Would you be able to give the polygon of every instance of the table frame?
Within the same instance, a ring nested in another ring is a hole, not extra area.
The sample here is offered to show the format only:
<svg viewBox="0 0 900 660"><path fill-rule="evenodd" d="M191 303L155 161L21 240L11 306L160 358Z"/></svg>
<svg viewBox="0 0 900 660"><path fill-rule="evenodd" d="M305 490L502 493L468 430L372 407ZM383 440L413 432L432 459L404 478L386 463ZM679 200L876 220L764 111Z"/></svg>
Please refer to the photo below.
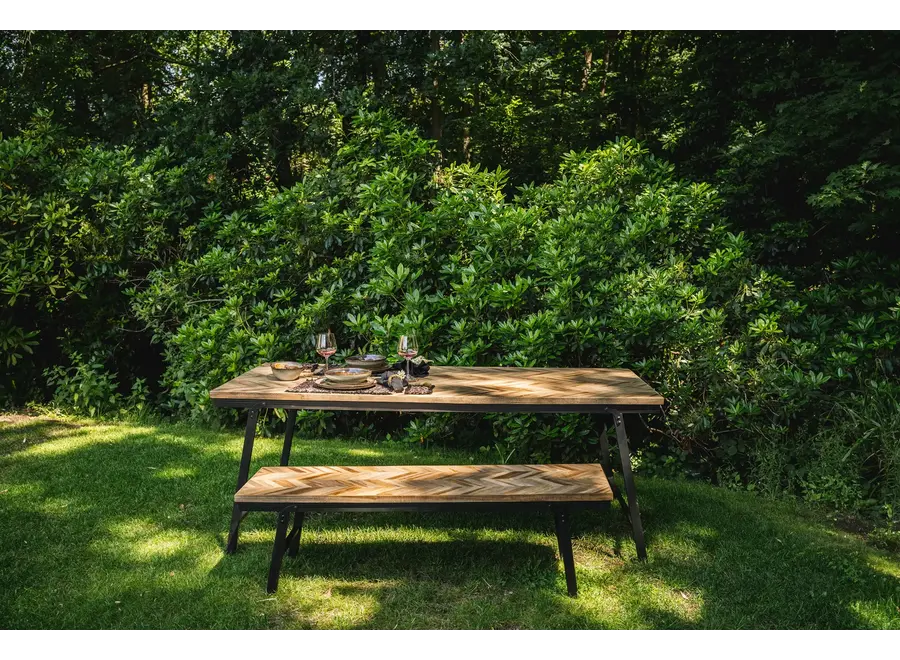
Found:
<svg viewBox="0 0 900 660"><path fill-rule="evenodd" d="M287 410L287 422L280 464L285 467L289 463L297 411L303 409L374 411L385 410L401 412L489 412L497 410L508 412L531 412L554 413L579 412L611 416L615 430L627 503L613 481L607 427L603 428L600 437L601 462L614 494L631 526L638 558L645 561L647 557L646 547L631 465L631 456L623 414L658 413L662 407L643 405L624 405L610 406L586 404L574 404L566 406L555 406L550 410L540 404L492 405L456 405L450 410L441 406L433 406L430 410L428 402L404 402L403 410L398 411L395 403L377 401L382 397L371 397L376 400L362 409L357 405L350 406L339 401L268 401L256 399L213 399L215 405L221 407L244 407L248 409L241 460L235 492L247 483L259 414L263 409L276 408ZM235 502L225 552L231 554L237 551L240 523L248 511ZM406 505L407 510L425 510L427 505ZM379 507L369 506L370 510L399 507ZM388 403L387 407L378 408L378 403ZM559 518L556 525L559 532Z"/></svg>

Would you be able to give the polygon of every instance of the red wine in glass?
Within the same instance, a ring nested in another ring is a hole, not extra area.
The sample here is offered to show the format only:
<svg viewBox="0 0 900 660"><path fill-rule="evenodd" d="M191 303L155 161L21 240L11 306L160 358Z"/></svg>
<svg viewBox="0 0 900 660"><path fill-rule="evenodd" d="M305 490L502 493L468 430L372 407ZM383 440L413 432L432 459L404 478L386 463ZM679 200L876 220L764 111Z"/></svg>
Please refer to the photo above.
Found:
<svg viewBox="0 0 900 660"><path fill-rule="evenodd" d="M410 369L409 362L410 358L415 357L418 353L418 343L415 333L409 333L409 334L401 336L398 343L397 354L406 359L406 368L407 382L411 381Z"/></svg>
<svg viewBox="0 0 900 660"><path fill-rule="evenodd" d="M321 356L325 358L325 371L328 371L329 367L329 357L337 352L337 347L335 337L331 331L324 333L320 333L316 335L316 352Z"/></svg>

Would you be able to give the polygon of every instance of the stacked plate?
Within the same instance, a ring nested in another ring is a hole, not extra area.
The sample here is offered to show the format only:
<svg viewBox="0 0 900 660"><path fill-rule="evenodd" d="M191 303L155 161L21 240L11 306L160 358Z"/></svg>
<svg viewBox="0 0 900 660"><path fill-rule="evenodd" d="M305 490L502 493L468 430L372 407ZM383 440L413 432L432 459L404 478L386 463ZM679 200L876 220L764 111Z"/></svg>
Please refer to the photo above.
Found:
<svg viewBox="0 0 900 660"><path fill-rule="evenodd" d="M317 385L325 389L342 390L358 390L371 388L375 385L375 381L371 377L371 370L362 368L350 367L333 368L325 372L325 377L317 381Z"/></svg>
<svg viewBox="0 0 900 660"><path fill-rule="evenodd" d="M369 370L370 372L377 373L386 370L388 367L386 356L375 354L366 354L364 355L359 355L347 358L345 361L346 366L350 368L357 368Z"/></svg>

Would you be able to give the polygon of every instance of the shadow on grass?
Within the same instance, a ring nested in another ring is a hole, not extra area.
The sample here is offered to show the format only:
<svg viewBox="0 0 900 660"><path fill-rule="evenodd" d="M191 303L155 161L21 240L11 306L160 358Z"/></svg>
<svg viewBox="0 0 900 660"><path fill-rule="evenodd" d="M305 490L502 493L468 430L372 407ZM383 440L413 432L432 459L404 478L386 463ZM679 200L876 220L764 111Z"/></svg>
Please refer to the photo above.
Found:
<svg viewBox="0 0 900 660"><path fill-rule="evenodd" d="M800 509L701 485L645 479L638 482L651 559L636 563L628 527L614 505L611 513L579 512L575 519L575 551L581 597L567 599L550 514L451 513L315 514L307 522L299 558L285 560L279 593L271 598L264 592L275 514L252 513L243 526L240 551L231 557L222 554L241 444L240 436L162 427L153 432L137 427L105 425L102 440L92 440L92 428L42 418L0 431L0 588L0 627L252 628L257 627L486 627L507 628L712 627L719 628L900 627L899 563L826 526ZM297 440L294 455L295 464L448 462L448 457L400 447ZM279 440L259 439L252 469L278 463ZM46 444L29 452L13 446L22 433Z"/></svg>
<svg viewBox="0 0 900 660"><path fill-rule="evenodd" d="M81 424L67 420L48 419L22 415L0 416L0 458L25 450L56 437L77 435L86 435L90 432Z"/></svg>

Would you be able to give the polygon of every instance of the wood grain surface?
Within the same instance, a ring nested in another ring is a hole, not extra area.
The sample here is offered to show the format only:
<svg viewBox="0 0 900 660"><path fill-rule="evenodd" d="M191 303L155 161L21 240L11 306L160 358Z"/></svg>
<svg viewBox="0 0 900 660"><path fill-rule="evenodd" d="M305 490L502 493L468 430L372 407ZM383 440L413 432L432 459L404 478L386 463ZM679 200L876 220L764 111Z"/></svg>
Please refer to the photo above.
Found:
<svg viewBox="0 0 900 660"><path fill-rule="evenodd" d="M275 379L266 364L249 371L211 391L210 396L216 406L357 410L440 411L469 411L589 412L609 408L652 411L664 405L664 399L629 369L565 368L469 367L447 367L433 366L427 380L435 385L431 395L404 395L376 396L352 393L286 392L298 381L286 382Z"/></svg>
<svg viewBox="0 0 900 660"><path fill-rule="evenodd" d="M613 500L613 495L609 483L601 466L594 464L552 464L546 465L378 466L263 467L235 494L235 502L249 504L281 503L286 504L445 503L490 502L494 503L519 502L603 502Z"/></svg>

